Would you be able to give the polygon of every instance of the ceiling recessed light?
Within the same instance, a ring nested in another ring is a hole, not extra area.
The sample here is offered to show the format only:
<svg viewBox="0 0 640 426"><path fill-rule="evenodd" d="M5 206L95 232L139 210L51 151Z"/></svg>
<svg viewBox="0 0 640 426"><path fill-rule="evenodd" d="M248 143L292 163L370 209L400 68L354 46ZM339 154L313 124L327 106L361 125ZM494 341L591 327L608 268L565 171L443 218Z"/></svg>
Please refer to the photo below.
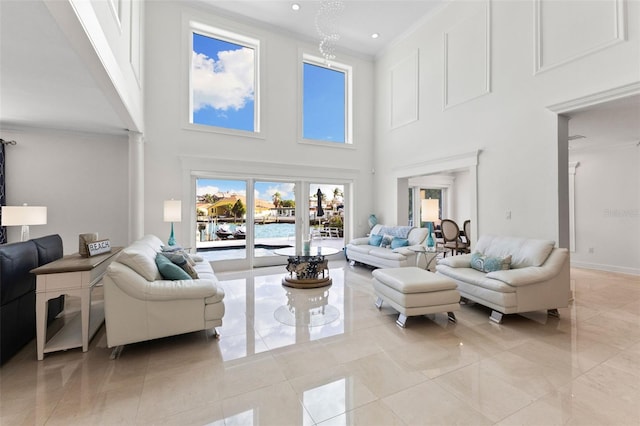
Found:
<svg viewBox="0 0 640 426"><path fill-rule="evenodd" d="M379 37L379 33L373 33L371 36L372 39L377 39Z"/></svg>
<svg viewBox="0 0 640 426"><path fill-rule="evenodd" d="M293 3L291 6L291 7L293 11L297 11L300 10L300 5L297 3Z"/></svg>

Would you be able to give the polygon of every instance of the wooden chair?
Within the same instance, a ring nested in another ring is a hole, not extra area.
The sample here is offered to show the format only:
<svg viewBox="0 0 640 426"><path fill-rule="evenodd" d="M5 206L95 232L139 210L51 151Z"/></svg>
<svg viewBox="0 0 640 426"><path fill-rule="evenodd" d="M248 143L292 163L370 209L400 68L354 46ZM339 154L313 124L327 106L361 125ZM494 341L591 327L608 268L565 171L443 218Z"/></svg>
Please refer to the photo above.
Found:
<svg viewBox="0 0 640 426"><path fill-rule="evenodd" d="M465 220L463 224L463 231L465 236L465 240L464 243L466 244L466 248L462 251L469 254L470 252L471 238L471 233L470 220Z"/></svg>
<svg viewBox="0 0 640 426"><path fill-rule="evenodd" d="M450 250L452 255L458 254L464 252L465 248L468 250L469 245L461 240L459 227L455 221L448 219L443 219L441 222L442 235L444 243L444 254L446 257L446 251Z"/></svg>

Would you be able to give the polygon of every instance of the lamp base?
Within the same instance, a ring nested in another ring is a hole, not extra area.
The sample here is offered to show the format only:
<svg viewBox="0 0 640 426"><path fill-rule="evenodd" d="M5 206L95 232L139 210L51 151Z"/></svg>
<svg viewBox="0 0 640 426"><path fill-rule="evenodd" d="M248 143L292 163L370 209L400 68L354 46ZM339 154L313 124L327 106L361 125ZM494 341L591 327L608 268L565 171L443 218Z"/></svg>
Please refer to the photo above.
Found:
<svg viewBox="0 0 640 426"><path fill-rule="evenodd" d="M22 225L21 234L21 242L27 241L30 239L29 226L27 225Z"/></svg>
<svg viewBox="0 0 640 426"><path fill-rule="evenodd" d="M171 223L171 230L169 238L167 243L168 243L169 246L172 246L176 245L176 241L174 235L174 226L172 221Z"/></svg>
<svg viewBox="0 0 640 426"><path fill-rule="evenodd" d="M426 246L428 250L429 251L433 251L435 246L435 241L432 235L433 234L432 223L433 222L428 222L428 235L426 241Z"/></svg>

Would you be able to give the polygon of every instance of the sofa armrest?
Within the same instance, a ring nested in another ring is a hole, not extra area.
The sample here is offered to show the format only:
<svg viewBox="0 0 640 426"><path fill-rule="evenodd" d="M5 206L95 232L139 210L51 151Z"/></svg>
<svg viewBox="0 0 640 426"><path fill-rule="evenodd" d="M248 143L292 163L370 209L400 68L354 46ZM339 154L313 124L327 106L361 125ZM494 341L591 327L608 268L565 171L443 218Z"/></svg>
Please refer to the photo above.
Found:
<svg viewBox="0 0 640 426"><path fill-rule="evenodd" d="M460 255L453 256L441 258L438 262L439 265L445 265L454 268L470 268L471 262L471 254L464 254Z"/></svg>
<svg viewBox="0 0 640 426"><path fill-rule="evenodd" d="M361 237L359 238L355 238L351 240L349 244L356 245L367 245L369 242L369 237Z"/></svg>
<svg viewBox="0 0 640 426"><path fill-rule="evenodd" d="M533 266L516 269L504 270L491 272L486 275L487 278L495 279L512 286L522 286L534 284L550 280L560 273L564 265L568 260L568 249L555 248L551 253L543 265L535 267Z"/></svg>
<svg viewBox="0 0 640 426"><path fill-rule="evenodd" d="M215 281L208 279L187 279L185 280L159 280L148 282L145 289L146 300L155 301L185 299L203 299L212 296L216 293L217 287Z"/></svg>

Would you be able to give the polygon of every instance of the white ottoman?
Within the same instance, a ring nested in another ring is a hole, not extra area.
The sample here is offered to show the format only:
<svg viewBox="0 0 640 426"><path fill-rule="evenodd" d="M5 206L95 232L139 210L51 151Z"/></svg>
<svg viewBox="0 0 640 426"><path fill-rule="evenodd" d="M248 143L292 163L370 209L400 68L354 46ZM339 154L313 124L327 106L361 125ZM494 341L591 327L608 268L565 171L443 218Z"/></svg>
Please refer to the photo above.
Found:
<svg viewBox="0 0 640 426"><path fill-rule="evenodd" d="M373 271L373 285L375 292L378 297L375 305L380 309L384 300L400 313L396 322L401 327L405 327L407 317L442 312L447 312L450 321L456 321L453 311L458 310L460 297L456 282L442 275L429 272L417 267L404 267L400 268L378 269Z"/></svg>

